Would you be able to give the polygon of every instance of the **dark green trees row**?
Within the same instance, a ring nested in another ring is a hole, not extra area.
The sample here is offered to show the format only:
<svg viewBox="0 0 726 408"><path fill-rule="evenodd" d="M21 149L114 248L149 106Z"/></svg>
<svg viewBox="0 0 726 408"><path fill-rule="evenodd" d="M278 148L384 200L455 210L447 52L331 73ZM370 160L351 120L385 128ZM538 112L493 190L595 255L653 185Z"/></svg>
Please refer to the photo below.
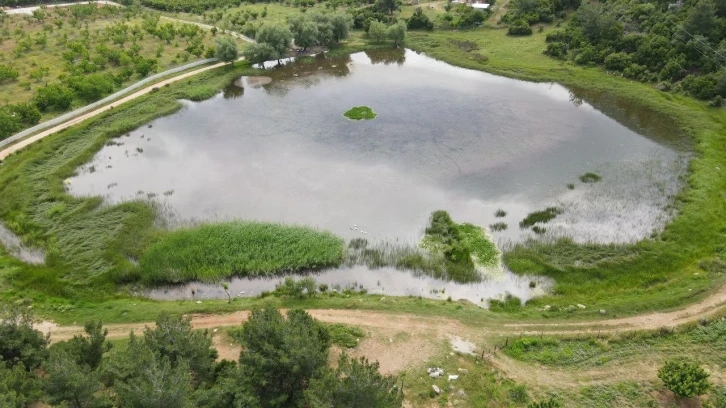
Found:
<svg viewBox="0 0 726 408"><path fill-rule="evenodd" d="M31 314L15 309L0 323L0 406L21 408L29 403L41 401L73 408L110 408L115 407L152 408L201 407L214 408L243 407L247 408L300 407L401 407L403 397L396 378L378 374L378 364L342 356L335 370L327 366L330 338L327 329L302 310L291 310L285 319L277 309L254 310L249 320L236 333L244 347L238 362L216 361L217 354L208 331L193 331L189 319L160 315L154 329L146 328L141 336L130 335L127 347L114 348L106 339L107 332L98 321L85 325L86 335L49 346L49 339L33 328Z"/></svg>
<svg viewBox="0 0 726 408"><path fill-rule="evenodd" d="M658 82L664 90L675 87L699 99L710 100L726 96L726 8L726 0L686 0L683 5L661 1L644 3L633 0L617 0L609 3L585 3L577 11L575 17L565 30L553 32L547 36L548 47L545 53L555 58L570 59L580 65L601 65L626 77L644 82Z"/></svg>

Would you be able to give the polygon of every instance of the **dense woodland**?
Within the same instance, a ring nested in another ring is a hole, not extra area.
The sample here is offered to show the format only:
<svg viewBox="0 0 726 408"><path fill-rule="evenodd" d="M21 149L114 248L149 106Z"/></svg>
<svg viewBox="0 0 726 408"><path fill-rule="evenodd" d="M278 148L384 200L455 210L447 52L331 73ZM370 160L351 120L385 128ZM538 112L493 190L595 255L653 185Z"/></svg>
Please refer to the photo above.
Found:
<svg viewBox="0 0 726 408"><path fill-rule="evenodd" d="M713 105L720 105L726 94L726 1L698 0L688 0L683 3L670 3L666 1L649 2L628 0L617 0L603 3L585 3L578 8L571 21L564 30L553 32L547 35L547 54L555 58L568 59L579 65L599 65L612 72L638 81L656 83L664 90L681 90L698 99L710 100ZM518 0L519 5L529 0Z"/></svg>
<svg viewBox="0 0 726 408"><path fill-rule="evenodd" d="M338 407L385 408L402 406L403 395L399 378L379 375L378 364L350 358L342 354L335 369L328 367L331 331L302 310L288 311L286 319L276 308L254 310L248 322L230 331L230 335L242 344L244 349L238 361L218 360L209 331L193 331L189 319L166 315L159 316L154 329L148 328L138 335L132 333L126 342L115 345L106 340L107 332L99 321L85 324L85 335L50 345L48 337L33 328L31 315L25 307L10 309L0 324L0 407L24 408L27 404L39 401L70 408L159 408L205 407L209 408Z"/></svg>

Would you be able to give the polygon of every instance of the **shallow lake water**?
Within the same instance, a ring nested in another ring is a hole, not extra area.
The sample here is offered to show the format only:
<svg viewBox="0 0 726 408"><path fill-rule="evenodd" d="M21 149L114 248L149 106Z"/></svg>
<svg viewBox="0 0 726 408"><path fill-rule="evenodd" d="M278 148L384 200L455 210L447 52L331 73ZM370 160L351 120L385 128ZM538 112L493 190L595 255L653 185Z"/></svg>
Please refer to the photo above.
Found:
<svg viewBox="0 0 726 408"><path fill-rule="evenodd" d="M0 246L4 247L9 254L29 264L43 264L45 261L45 252L36 248L31 248L23 244L20 238L13 233L0 222Z"/></svg>
<svg viewBox="0 0 726 408"><path fill-rule="evenodd" d="M483 307L487 307L489 299L498 299L507 293L520 298L523 302L547 292L551 287L553 281L540 277L531 277L514 275L510 272L503 272L496 276L488 276L482 282L466 284L440 280L425 276L417 276L391 268L368 269L364 266L356 266L328 270L310 275L319 284L327 284L330 290L341 292L347 289L358 291L364 289L370 294L379 294L389 296L417 296L432 299L468 300ZM189 283L189 284L157 288L144 293L151 298L159 300L180 300L227 299L227 294L220 284ZM228 282L230 295L234 297L255 297L265 291L270 292L285 279L281 278L236 278ZM529 286L534 281L534 287Z"/></svg>
<svg viewBox="0 0 726 408"><path fill-rule="evenodd" d="M524 82L455 67L410 51L359 53L343 58L320 57L267 70L267 78L240 78L217 96L201 103L186 102L180 113L158 119L105 147L68 182L69 191L78 196L102 195L111 203L140 198L162 201L175 221L241 219L303 224L331 231L347 239L363 237L373 242L417 243L432 211L445 208L457 222L468 222L485 227L496 222L508 223L508 230L491 232L501 247L531 238L567 236L579 242L624 243L642 239L661 229L673 214L669 208L687 166L688 150L681 147L669 121L605 95L571 91L557 84ZM518 226L527 213L558 205L565 212L544 226L547 231L542 237ZM379 115L372 121L350 121L342 115L349 107L367 105ZM602 176L601 182L585 184L578 177L589 171ZM387 285L386 294L410 284L403 277L400 285ZM356 273L340 274L341 284L350 283ZM412 286L401 294L419 295L424 289ZM498 208L508 212L504 218L494 217ZM595 105L618 119L613 120Z"/></svg>

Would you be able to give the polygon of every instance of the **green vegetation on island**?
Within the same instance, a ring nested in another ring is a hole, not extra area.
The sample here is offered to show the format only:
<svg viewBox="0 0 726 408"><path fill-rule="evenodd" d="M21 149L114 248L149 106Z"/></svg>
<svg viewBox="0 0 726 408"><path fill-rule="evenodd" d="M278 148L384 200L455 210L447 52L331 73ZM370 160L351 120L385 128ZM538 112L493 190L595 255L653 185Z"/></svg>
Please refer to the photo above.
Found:
<svg viewBox="0 0 726 408"><path fill-rule="evenodd" d="M481 280L481 274L478 268L485 267L494 267L498 265L500 253L495 244L486 235L483 229L468 223L460 224L455 223L446 211L438 210L431 215L430 224L426 229L424 237L421 243L421 247L434 256L442 257L445 262L445 269L447 277L458 282L471 282Z"/></svg>
<svg viewBox="0 0 726 408"><path fill-rule="evenodd" d="M374 119L377 115L370 107L364 106L357 106L359 107L354 107L350 109L343 114L346 118L353 120L369 120Z"/></svg>

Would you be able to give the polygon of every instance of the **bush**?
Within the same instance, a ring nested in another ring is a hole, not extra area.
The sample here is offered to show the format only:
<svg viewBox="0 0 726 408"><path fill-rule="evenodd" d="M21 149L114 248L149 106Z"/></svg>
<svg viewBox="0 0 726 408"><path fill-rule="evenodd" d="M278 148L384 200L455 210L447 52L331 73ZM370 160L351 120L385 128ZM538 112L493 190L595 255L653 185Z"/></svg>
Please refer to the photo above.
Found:
<svg viewBox="0 0 726 408"><path fill-rule="evenodd" d="M547 44L547 47L543 53L557 59L565 59L567 55L567 45L561 42L552 42Z"/></svg>
<svg viewBox="0 0 726 408"><path fill-rule="evenodd" d="M523 19L519 19L514 21L509 25L508 30L508 35L520 36L523 35L532 35L532 30L529 23Z"/></svg>
<svg viewBox="0 0 726 408"><path fill-rule="evenodd" d="M68 87L58 84L50 84L37 89L34 98L34 102L39 109L43 111L50 108L63 109L67 109L72 103L74 96L73 92Z"/></svg>
<svg viewBox="0 0 726 408"><path fill-rule="evenodd" d="M669 360L658 372L658 376L664 383L667 388L679 397L688 398L703 394L709 389L710 385L708 381L709 374L704 371L697 363L682 360L678 361L674 360Z"/></svg>
<svg viewBox="0 0 726 408"><path fill-rule="evenodd" d="M433 22L424 14L422 8L418 7L413 14L407 21L407 26L409 30L433 30L434 26Z"/></svg>
<svg viewBox="0 0 726 408"><path fill-rule="evenodd" d="M622 71L631 65L632 59L630 55L622 52L619 52L608 55L604 60L604 64L606 68L611 70Z"/></svg>
<svg viewBox="0 0 726 408"><path fill-rule="evenodd" d="M595 48L591 46L585 46L579 50L574 60L575 63L579 65L585 65L597 62L598 57L597 52Z"/></svg>
<svg viewBox="0 0 726 408"><path fill-rule="evenodd" d="M18 75L19 75L18 71L9 66L5 65L0 65L0 82L7 80L12 80L17 79Z"/></svg>
<svg viewBox="0 0 726 408"><path fill-rule="evenodd" d="M709 106L712 107L721 107L723 104L723 98L719 95L716 96L716 97L709 102Z"/></svg>
<svg viewBox="0 0 726 408"><path fill-rule="evenodd" d="M700 76L688 75L682 82L683 89L692 96L699 99L706 100L713 98L716 94L716 80L710 76Z"/></svg>
<svg viewBox="0 0 726 408"><path fill-rule="evenodd" d="M382 43L387 39L388 35L388 30L385 24L381 22L377 21L371 21L368 31L368 37L372 42L377 43Z"/></svg>

